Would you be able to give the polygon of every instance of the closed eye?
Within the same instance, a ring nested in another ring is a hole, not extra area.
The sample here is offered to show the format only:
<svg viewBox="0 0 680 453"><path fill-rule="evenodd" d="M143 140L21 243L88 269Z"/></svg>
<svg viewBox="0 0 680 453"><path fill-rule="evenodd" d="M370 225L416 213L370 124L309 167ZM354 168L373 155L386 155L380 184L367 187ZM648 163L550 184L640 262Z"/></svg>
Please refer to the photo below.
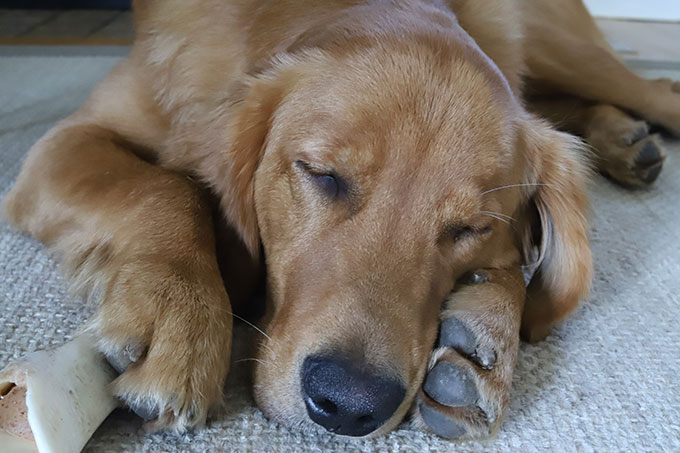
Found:
<svg viewBox="0 0 680 453"><path fill-rule="evenodd" d="M453 223L446 226L443 232L442 236L456 242L476 236L481 236L486 235L492 232L492 226L479 227L457 223Z"/></svg>
<svg viewBox="0 0 680 453"><path fill-rule="evenodd" d="M311 180L323 194L332 199L343 198L347 196L348 190L348 186L347 182L333 171L323 170L312 167L311 165L303 161L297 161L296 165L304 171L308 175Z"/></svg>

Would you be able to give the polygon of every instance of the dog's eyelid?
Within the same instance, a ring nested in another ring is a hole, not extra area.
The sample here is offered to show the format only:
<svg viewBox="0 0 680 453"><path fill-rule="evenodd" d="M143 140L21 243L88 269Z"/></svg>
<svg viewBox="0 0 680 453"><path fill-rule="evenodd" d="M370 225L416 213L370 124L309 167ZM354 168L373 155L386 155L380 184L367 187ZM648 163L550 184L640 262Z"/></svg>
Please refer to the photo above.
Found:
<svg viewBox="0 0 680 453"><path fill-rule="evenodd" d="M332 198L336 198L345 197L348 193L348 183L333 170L325 170L313 166L307 162L300 160L296 161L296 166L301 169L312 178L319 188L328 196Z"/></svg>
<svg viewBox="0 0 680 453"><path fill-rule="evenodd" d="M491 233L493 230L493 226L489 225L485 225L487 226L479 227L477 229L477 233L481 235L485 235Z"/></svg>
<svg viewBox="0 0 680 453"><path fill-rule="evenodd" d="M335 171L330 169L324 169L302 160L297 160L295 163L297 167L311 175L316 176L331 176L335 177L337 176Z"/></svg>
<svg viewBox="0 0 680 453"><path fill-rule="evenodd" d="M476 236L483 236L492 232L493 228L491 225L479 226L455 222L447 225L444 229L442 236L449 238L456 242L465 238Z"/></svg>

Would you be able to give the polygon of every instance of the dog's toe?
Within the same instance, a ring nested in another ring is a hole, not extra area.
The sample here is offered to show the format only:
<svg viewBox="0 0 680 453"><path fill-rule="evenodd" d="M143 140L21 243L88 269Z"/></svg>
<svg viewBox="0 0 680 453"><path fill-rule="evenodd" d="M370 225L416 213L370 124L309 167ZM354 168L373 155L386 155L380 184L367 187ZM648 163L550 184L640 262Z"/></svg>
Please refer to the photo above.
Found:
<svg viewBox="0 0 680 453"><path fill-rule="evenodd" d="M140 342L136 341L130 341L119 347L114 347L109 344L105 349L104 356L108 362L116 371L120 376L124 373L133 365L139 363L147 348ZM125 406L145 421L149 421L158 418L158 410L156 406L148 401L133 399L124 401Z"/></svg>
<svg viewBox="0 0 680 453"><path fill-rule="evenodd" d="M477 339L468 327L457 318L450 318L442 322L441 327L441 331L439 345L451 347L466 355L473 355L477 346Z"/></svg>
<svg viewBox="0 0 680 453"><path fill-rule="evenodd" d="M449 439L456 439L461 437L467 433L466 428L462 425L457 423L445 414L435 409L430 407L423 403L419 403L419 408L420 414L423 420L432 432L442 437Z"/></svg>
<svg viewBox="0 0 680 453"><path fill-rule="evenodd" d="M439 346L452 348L476 363L481 367L488 370L494 367L496 360L496 352L491 348L480 345L476 336L466 324L456 318L449 318L442 322Z"/></svg>
<svg viewBox="0 0 680 453"><path fill-rule="evenodd" d="M621 136L621 141L625 147L631 146L636 143L648 137L649 135L649 126L646 122L642 121L636 121L629 131Z"/></svg>
<svg viewBox="0 0 680 453"><path fill-rule="evenodd" d="M634 161L635 165L635 172L644 183L649 184L653 183L658 177L662 169L664 157L660 148L653 140L643 145Z"/></svg>
<svg viewBox="0 0 680 453"><path fill-rule="evenodd" d="M662 155L660 150L656 144L652 142L646 142L638 154L635 160L636 164L647 167L656 164L662 160Z"/></svg>
<svg viewBox="0 0 680 453"><path fill-rule="evenodd" d="M129 401L127 404L128 408L138 416L147 422L158 418L159 415L158 406L148 401Z"/></svg>
<svg viewBox="0 0 680 453"><path fill-rule="evenodd" d="M493 393L480 393L480 385L485 377L479 375L475 366L452 350L445 350L440 356L435 366L429 371L419 394L417 406L418 410L417 419L431 431L440 436L451 439L488 437L497 425L495 402L486 400L497 398Z"/></svg>
<svg viewBox="0 0 680 453"><path fill-rule="evenodd" d="M429 397L441 404L452 407L462 407L472 405L478 400L479 396L475 383L471 377L460 367L454 364L442 361L437 364L428 374L424 384L423 389Z"/></svg>
<svg viewBox="0 0 680 453"><path fill-rule="evenodd" d="M145 352L145 347L139 342L133 341L119 348L113 348L109 347L104 354L107 361L116 371L120 376L132 366L140 361ZM149 401L133 399L124 402L127 408L146 421L155 420L158 416L159 412L157 406Z"/></svg>
<svg viewBox="0 0 680 453"><path fill-rule="evenodd" d="M120 374L124 373L130 366L138 361L142 356L144 354L145 348L140 342L131 342L126 344L122 347L117 349L108 349L105 353L105 357L111 366Z"/></svg>

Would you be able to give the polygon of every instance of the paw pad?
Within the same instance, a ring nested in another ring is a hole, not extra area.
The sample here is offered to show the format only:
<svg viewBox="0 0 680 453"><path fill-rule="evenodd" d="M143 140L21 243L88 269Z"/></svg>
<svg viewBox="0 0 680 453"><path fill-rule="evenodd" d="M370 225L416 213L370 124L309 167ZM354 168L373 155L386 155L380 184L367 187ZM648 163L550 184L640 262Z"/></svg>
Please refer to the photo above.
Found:
<svg viewBox="0 0 680 453"><path fill-rule="evenodd" d="M467 357L484 369L488 370L493 368L496 362L496 354L493 349L479 345L477 338L471 330L463 322L456 318L449 318L442 322L439 344L440 347L450 347Z"/></svg>
<svg viewBox="0 0 680 453"><path fill-rule="evenodd" d="M436 410L431 408L420 402L419 409L423 420L434 433L442 437L450 439L456 439L467 433L465 427L457 423L446 415Z"/></svg>
<svg viewBox="0 0 680 453"><path fill-rule="evenodd" d="M474 380L463 369L456 365L446 362L440 362L429 372L423 387L423 389L428 396L439 403L451 407L458 407L471 406L480 398Z"/></svg>
<svg viewBox="0 0 680 453"><path fill-rule="evenodd" d="M158 409L155 404L148 402L142 401L140 402L128 402L127 405L130 410L145 421L150 421L156 419L159 415Z"/></svg>
<svg viewBox="0 0 680 453"><path fill-rule="evenodd" d="M663 166L663 156L658 146L653 142L646 142L635 159L636 168L636 172L642 181L649 184L653 182L658 178Z"/></svg>

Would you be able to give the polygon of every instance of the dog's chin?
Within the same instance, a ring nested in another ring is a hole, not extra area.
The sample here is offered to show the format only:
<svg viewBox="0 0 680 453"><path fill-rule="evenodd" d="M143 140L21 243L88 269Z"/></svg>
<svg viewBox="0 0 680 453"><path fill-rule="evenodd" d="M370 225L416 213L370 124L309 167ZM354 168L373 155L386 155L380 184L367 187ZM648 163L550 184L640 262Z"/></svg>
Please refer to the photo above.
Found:
<svg viewBox="0 0 680 453"><path fill-rule="evenodd" d="M308 418L299 387L294 385L294 372L280 372L278 365L272 371L270 360L266 358L254 367L254 379L253 396L256 404L268 419L290 428L306 430L316 425Z"/></svg>
<svg viewBox="0 0 680 453"><path fill-rule="evenodd" d="M369 439L383 436L398 428L401 423L410 412L412 401L404 405L405 409L399 411L384 424L372 432L360 437L343 435L330 432L321 426L313 422L305 412L280 410L272 405L260 402L260 398L255 397L256 403L267 419L292 430L299 431L310 434L323 435L331 435L350 440L357 439Z"/></svg>

